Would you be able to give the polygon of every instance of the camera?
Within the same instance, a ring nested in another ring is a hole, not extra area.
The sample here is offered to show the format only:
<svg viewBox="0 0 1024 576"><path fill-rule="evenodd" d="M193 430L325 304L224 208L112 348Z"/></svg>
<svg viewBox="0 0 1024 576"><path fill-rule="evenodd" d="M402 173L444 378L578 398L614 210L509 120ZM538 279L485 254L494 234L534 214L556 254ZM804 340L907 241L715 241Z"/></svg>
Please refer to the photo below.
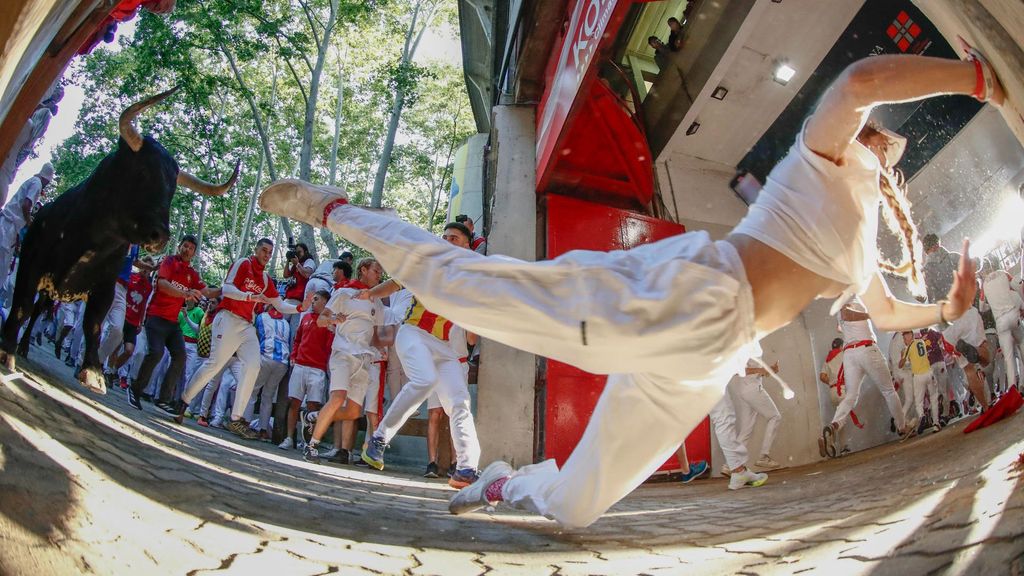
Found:
<svg viewBox="0 0 1024 576"><path fill-rule="evenodd" d="M297 246L294 241L294 237L289 236L287 240L287 250L285 254L286 260L291 261L297 257Z"/></svg>

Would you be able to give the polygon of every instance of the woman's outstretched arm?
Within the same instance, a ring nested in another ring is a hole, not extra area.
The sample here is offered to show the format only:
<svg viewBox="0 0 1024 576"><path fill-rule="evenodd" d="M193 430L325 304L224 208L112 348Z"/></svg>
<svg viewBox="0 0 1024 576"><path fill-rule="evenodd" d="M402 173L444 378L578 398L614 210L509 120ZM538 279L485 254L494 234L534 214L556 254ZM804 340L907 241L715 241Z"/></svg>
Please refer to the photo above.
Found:
<svg viewBox="0 0 1024 576"><path fill-rule="evenodd" d="M945 94L973 95L977 86L977 70L975 62L910 55L878 55L859 60L848 67L828 89L808 121L804 136L806 145L817 154L838 163L863 126L872 108L878 104L914 101ZM1001 85L996 79L989 100L996 105L1001 105L1004 97Z"/></svg>

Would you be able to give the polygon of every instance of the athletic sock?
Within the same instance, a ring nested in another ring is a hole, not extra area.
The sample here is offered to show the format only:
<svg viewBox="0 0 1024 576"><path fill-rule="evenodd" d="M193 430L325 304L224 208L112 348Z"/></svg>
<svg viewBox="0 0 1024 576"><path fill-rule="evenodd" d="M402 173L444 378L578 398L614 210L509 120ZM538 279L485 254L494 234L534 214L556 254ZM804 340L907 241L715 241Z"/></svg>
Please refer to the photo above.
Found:
<svg viewBox="0 0 1024 576"><path fill-rule="evenodd" d="M491 483L485 490L485 498L490 502L497 502L504 501L502 494L502 488L509 479L509 477L503 477Z"/></svg>

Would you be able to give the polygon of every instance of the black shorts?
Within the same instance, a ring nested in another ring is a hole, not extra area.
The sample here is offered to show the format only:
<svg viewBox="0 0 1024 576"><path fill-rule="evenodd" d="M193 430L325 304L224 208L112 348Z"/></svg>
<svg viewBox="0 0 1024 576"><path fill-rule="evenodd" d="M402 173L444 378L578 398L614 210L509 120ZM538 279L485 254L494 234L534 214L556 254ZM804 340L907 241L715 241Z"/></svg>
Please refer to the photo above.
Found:
<svg viewBox="0 0 1024 576"><path fill-rule="evenodd" d="M136 343L137 336L139 332L139 327L133 325L127 322L123 326L123 344L130 344L134 346Z"/></svg>

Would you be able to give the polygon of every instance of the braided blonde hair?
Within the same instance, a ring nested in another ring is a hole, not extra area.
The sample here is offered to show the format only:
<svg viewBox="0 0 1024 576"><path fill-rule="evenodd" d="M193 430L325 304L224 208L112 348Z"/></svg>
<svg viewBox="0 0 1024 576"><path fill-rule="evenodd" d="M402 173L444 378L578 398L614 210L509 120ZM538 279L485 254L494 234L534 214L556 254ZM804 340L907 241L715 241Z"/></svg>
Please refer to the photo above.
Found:
<svg viewBox="0 0 1024 576"><path fill-rule="evenodd" d="M892 167L882 167L879 180L879 185L884 201L883 216L890 231L901 239L901 258L898 264L880 258L878 264L881 271L906 279L911 293L916 296L924 296L926 292L922 267L923 251L917 228L911 217L911 204L907 197L905 184L902 172ZM868 122L858 135L857 139L863 143L872 136L886 137L876 123Z"/></svg>

